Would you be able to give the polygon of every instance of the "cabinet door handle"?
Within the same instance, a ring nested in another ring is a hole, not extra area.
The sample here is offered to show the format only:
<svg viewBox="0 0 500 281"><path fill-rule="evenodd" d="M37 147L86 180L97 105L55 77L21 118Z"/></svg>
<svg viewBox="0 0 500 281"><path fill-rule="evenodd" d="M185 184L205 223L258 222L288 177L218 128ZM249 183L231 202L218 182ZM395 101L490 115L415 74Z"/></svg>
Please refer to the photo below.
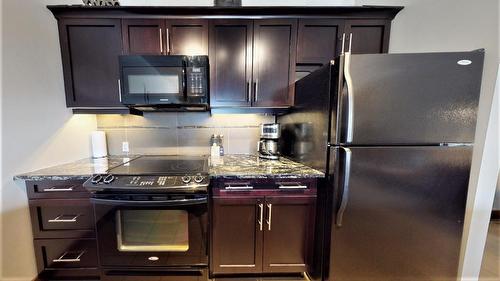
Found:
<svg viewBox="0 0 500 281"><path fill-rule="evenodd" d="M250 86L250 82L247 82L246 85L246 98L247 102L250 102L251 91Z"/></svg>
<svg viewBox="0 0 500 281"><path fill-rule="evenodd" d="M83 250L74 258L65 258L66 255L72 253L74 253L74 251L68 251L63 253L59 258L51 260L54 262L59 263L73 263L80 262L81 260L81 258L86 251L87 250Z"/></svg>
<svg viewBox="0 0 500 281"><path fill-rule="evenodd" d="M69 186L71 187L63 188L59 188L55 187L47 188L43 189L43 192L68 192L73 191L74 186Z"/></svg>
<svg viewBox="0 0 500 281"><path fill-rule="evenodd" d="M160 46L160 53L163 53L163 43L162 28L159 28L159 32Z"/></svg>
<svg viewBox="0 0 500 281"><path fill-rule="evenodd" d="M170 39L169 32L169 28L166 28L166 34L167 54L170 54Z"/></svg>
<svg viewBox="0 0 500 281"><path fill-rule="evenodd" d="M271 222L272 216L272 204L267 204L268 210L268 220L267 218L266 222L268 225L268 231L271 231L271 227L272 221Z"/></svg>
<svg viewBox="0 0 500 281"><path fill-rule="evenodd" d="M78 215L74 215L71 219L61 219L66 215L60 215L53 219L48 220L49 223L72 223L77 222L77 218L81 216L79 213Z"/></svg>
<svg viewBox="0 0 500 281"><path fill-rule="evenodd" d="M121 85L121 81L122 80L118 79L118 86L119 100L121 104L122 101L122 96Z"/></svg>
<svg viewBox="0 0 500 281"><path fill-rule="evenodd" d="M260 231L264 230L263 229L263 217L264 207L262 203L261 203L257 206L259 206L259 214L260 212L259 217L260 219L258 221Z"/></svg>
<svg viewBox="0 0 500 281"><path fill-rule="evenodd" d="M257 102L258 100L258 81L257 79L254 83L254 102Z"/></svg>
<svg viewBox="0 0 500 281"><path fill-rule="evenodd" d="M307 185L302 185L298 183L294 183L296 184L279 184L278 188L281 189L307 189Z"/></svg>
<svg viewBox="0 0 500 281"><path fill-rule="evenodd" d="M243 185L238 185L236 186L228 184L228 185L225 186L225 189L228 190L246 190L253 189L254 187L250 185L247 184Z"/></svg>

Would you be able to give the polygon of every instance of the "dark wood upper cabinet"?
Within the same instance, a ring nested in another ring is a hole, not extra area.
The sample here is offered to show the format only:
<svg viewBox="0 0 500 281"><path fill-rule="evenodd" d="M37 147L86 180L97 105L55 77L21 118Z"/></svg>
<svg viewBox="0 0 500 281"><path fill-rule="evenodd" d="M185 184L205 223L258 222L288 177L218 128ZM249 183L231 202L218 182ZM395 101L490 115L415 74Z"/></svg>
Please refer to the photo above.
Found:
<svg viewBox="0 0 500 281"><path fill-rule="evenodd" d="M122 24L123 41L124 43L123 50L125 54L152 55L159 55L164 53L164 41L165 21L158 19L123 19Z"/></svg>
<svg viewBox="0 0 500 281"><path fill-rule="evenodd" d="M215 20L211 22L210 31L210 79L210 100L211 106L251 106L250 98L251 94L252 64L253 24L251 20Z"/></svg>
<svg viewBox="0 0 500 281"><path fill-rule="evenodd" d="M274 107L289 106L293 105L296 45L297 23L297 19L275 19L271 20L254 20L254 43L253 66L253 105L261 107Z"/></svg>
<svg viewBox="0 0 500 281"><path fill-rule="evenodd" d="M298 26L297 60L297 64L313 64L320 65L325 64L334 59L340 52L343 32L344 32L344 20L334 19L299 19Z"/></svg>
<svg viewBox="0 0 500 281"><path fill-rule="evenodd" d="M184 19L179 19L177 20L167 20L166 24L167 40L167 49L171 55L208 55L208 20Z"/></svg>
<svg viewBox="0 0 500 281"><path fill-rule="evenodd" d="M266 211L264 236L263 259L263 272L275 272L280 273L293 272L303 272L307 271L307 265L310 264L314 235L314 224L316 200L316 196L295 196L281 196L265 197L265 203Z"/></svg>
<svg viewBox="0 0 500 281"><path fill-rule="evenodd" d="M124 49L124 54L151 55L208 55L208 20L190 19L177 19L173 20L155 19L123 19L122 26Z"/></svg>
<svg viewBox="0 0 500 281"><path fill-rule="evenodd" d="M346 36L352 34L352 40L348 40L346 37L346 41L352 41L351 52L354 54L388 53L390 26L391 20L345 20L345 30ZM346 50L348 47L348 43L346 43Z"/></svg>
<svg viewBox="0 0 500 281"><path fill-rule="evenodd" d="M263 210L263 199L242 196L231 198L214 198L212 208L212 242L211 246L212 250L211 269L213 273L255 273L262 272L262 232L259 224L260 214Z"/></svg>
<svg viewBox="0 0 500 281"><path fill-rule="evenodd" d="M63 68L66 96L67 107L123 107L119 100L119 91L118 86L119 72L118 57L122 52L120 19L63 19L59 21L59 32L62 56Z"/></svg>

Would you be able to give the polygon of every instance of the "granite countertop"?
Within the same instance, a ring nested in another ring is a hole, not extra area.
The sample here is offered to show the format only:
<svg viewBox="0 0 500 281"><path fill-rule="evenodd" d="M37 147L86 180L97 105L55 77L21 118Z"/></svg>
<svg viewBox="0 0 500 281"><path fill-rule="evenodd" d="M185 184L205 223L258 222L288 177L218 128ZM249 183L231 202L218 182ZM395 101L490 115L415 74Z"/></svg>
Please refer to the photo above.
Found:
<svg viewBox="0 0 500 281"><path fill-rule="evenodd" d="M109 169L113 168L138 157L139 156L107 156L109 157L95 159L91 158L87 158L68 163L50 167L14 176L14 180L31 180L35 181L40 180L73 180L88 179L93 174L100 173L104 173Z"/></svg>
<svg viewBox="0 0 500 281"><path fill-rule="evenodd" d="M213 178L230 178L234 179L245 178L316 178L325 177L324 173L299 163L290 160L286 158L282 157L278 161L261 159L255 155L226 155L216 159L210 159L210 176Z"/></svg>
<svg viewBox="0 0 500 281"><path fill-rule="evenodd" d="M226 155L216 159L209 158L209 173L211 178L230 178L234 179L241 178L315 178L324 177L323 173L311 168L283 157L278 161L274 160L264 160L255 155ZM98 159L88 158L69 163L42 169L14 176L14 180L74 180L87 179L93 174L104 173L108 170L139 157L138 154L133 156L110 156Z"/></svg>

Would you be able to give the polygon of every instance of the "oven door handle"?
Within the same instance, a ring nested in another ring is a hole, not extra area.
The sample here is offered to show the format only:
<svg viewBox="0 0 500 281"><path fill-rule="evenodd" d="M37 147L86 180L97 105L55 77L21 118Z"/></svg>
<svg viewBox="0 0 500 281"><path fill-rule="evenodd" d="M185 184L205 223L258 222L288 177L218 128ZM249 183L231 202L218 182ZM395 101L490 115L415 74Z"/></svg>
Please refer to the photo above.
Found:
<svg viewBox="0 0 500 281"><path fill-rule="evenodd" d="M194 205L205 204L209 201L207 197L202 197L204 198L188 199L169 200L161 201L150 201L128 200L118 200L110 199L94 198L90 198L90 200L93 204L108 205L114 206L118 205L137 206L181 206Z"/></svg>

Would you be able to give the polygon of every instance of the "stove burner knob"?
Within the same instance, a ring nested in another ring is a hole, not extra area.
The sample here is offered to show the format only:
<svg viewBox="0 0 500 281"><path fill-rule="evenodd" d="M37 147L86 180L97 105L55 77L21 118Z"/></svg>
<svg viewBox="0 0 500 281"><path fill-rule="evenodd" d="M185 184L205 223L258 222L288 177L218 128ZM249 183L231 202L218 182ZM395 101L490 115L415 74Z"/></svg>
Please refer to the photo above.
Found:
<svg viewBox="0 0 500 281"><path fill-rule="evenodd" d="M114 182L115 177L112 175L110 174L106 176L103 181L105 184L108 184L112 182L113 180Z"/></svg>
<svg viewBox="0 0 500 281"><path fill-rule="evenodd" d="M183 182L187 184L188 183L191 181L191 177L189 176L184 176L181 178L182 182Z"/></svg>
<svg viewBox="0 0 500 281"><path fill-rule="evenodd" d="M204 177L200 175L198 175L194 177L194 181L197 183L201 183L204 179Z"/></svg>
<svg viewBox="0 0 500 281"><path fill-rule="evenodd" d="M91 183L93 184L97 184L103 180L103 179L102 175L96 175L91 179Z"/></svg>

